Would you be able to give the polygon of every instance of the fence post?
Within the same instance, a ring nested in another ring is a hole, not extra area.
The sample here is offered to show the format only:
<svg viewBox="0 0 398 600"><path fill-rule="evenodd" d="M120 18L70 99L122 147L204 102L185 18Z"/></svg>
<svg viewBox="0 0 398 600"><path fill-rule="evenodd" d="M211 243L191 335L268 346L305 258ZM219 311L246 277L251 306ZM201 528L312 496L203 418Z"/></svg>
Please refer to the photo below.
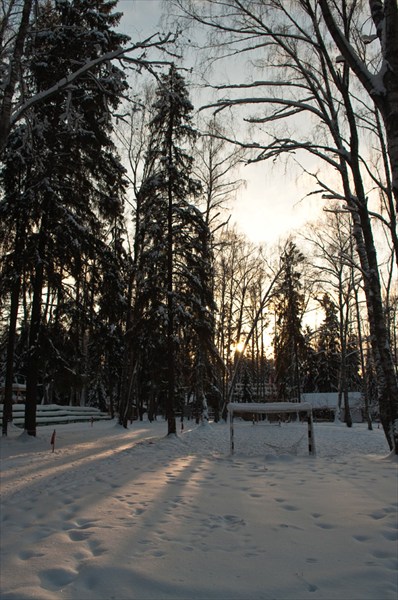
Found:
<svg viewBox="0 0 398 600"><path fill-rule="evenodd" d="M307 413L308 431L308 446L309 454L315 456L315 444L314 435L313 424L312 411L308 411Z"/></svg>

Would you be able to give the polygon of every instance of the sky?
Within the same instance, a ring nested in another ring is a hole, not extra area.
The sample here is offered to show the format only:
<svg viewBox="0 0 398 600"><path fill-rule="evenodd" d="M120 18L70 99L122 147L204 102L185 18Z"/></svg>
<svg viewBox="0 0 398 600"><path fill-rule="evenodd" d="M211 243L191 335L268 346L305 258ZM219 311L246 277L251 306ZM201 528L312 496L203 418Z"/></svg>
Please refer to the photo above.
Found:
<svg viewBox="0 0 398 600"><path fill-rule="evenodd" d="M382 429L368 430L363 422L349 429L343 423L314 423L317 456L308 456L307 423L235 422L235 455L229 453L229 424L222 422L195 426L192 421L185 421L185 429L176 436L166 437L167 423L160 418L154 423L135 421L127 431L111 421L57 425L54 453L49 442L54 426L40 426L35 439L13 425L8 436L0 439L2 464L0 590L2 600L306 600L397 600L397 520L396 459L390 456Z"/></svg>
<svg viewBox="0 0 398 600"><path fill-rule="evenodd" d="M256 243L264 243L271 246L286 238L293 230L300 231L308 220L315 217L320 213L321 203L320 199L302 200L306 193L310 191L310 184L302 178L297 179L297 172L281 164L259 163L241 167L240 177L246 181L238 192L236 198L231 204L232 220L249 239ZM141 39L161 29L159 23L162 13L162 0L119 0L118 9L123 15L119 28L124 33L130 35L133 40ZM194 90L190 100L198 110L200 102ZM230 73L226 72L219 75L228 77Z"/></svg>

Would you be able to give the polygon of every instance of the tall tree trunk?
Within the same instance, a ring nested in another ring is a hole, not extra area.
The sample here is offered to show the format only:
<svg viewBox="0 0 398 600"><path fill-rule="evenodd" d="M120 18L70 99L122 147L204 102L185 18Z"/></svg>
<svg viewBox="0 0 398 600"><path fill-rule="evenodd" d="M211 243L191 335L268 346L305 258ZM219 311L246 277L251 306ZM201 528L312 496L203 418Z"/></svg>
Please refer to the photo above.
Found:
<svg viewBox="0 0 398 600"><path fill-rule="evenodd" d="M358 286L353 283L352 285L354 292L358 339L358 343L360 356L360 362L362 374L363 382L364 409L365 417L368 426L368 430L372 430L373 426L369 408L369 398L368 379L366 365L365 361L363 341L362 328L359 304L358 290ZM353 271L352 273L352 280L353 278Z"/></svg>
<svg viewBox="0 0 398 600"><path fill-rule="evenodd" d="M24 426L27 433L32 436L36 436L36 413L38 386L38 371L39 365L40 339L41 314L42 296L44 273L43 261L39 258L35 271L33 286L33 294L29 335L29 340L27 361L26 374L27 378L26 383L25 421Z"/></svg>
<svg viewBox="0 0 398 600"><path fill-rule="evenodd" d="M40 348L40 334L42 315L42 298L44 282L44 271L46 240L48 221L48 214L47 214L50 198L46 197L43 203L41 224L38 236L38 240L36 252L36 262L33 280L32 299L26 369L26 387L25 420L24 427L27 433L32 436L36 436L36 412L38 389L38 379Z"/></svg>
<svg viewBox="0 0 398 600"><path fill-rule="evenodd" d="M391 352L382 300L376 252L374 245L369 214L365 206L358 205L360 210L354 215L354 233L364 275L364 287L367 304L371 343L377 374L378 398L381 422L390 448L398 455L398 384Z"/></svg>
<svg viewBox="0 0 398 600"><path fill-rule="evenodd" d="M131 330L134 320L132 303L133 291L136 269L134 268L137 260L137 250L135 250L133 267L129 275L128 289L127 294L127 303L126 320L124 340L123 362L121 376L120 390L118 402L118 420L119 424L126 428L128 423L128 414L130 402L130 393L132 385L132 378L134 359L133 346L131 336ZM137 237L137 223L135 236Z"/></svg>
<svg viewBox="0 0 398 600"><path fill-rule="evenodd" d="M359 157L359 141L355 115L347 88L342 87L350 130L350 143L351 157L350 166L355 188L356 198L352 197L349 180L346 172L342 174L344 189L348 206L351 212L353 221L353 234L362 269L372 349L377 373L378 401L381 421L387 441L391 450L398 454L398 382L389 342L389 338L386 317L383 306L378 262L371 221L361 173Z"/></svg>
<svg viewBox="0 0 398 600"><path fill-rule="evenodd" d="M168 385L166 407L166 414L168 426L168 435L177 433L175 413L175 354L174 331L174 300L173 296L174 292L173 287L173 198L171 174L169 172L168 193L168 213L167 217L168 221L167 232L167 345L168 357L167 361L168 369ZM169 156L169 164L172 165L173 156ZM172 122L170 129L172 132Z"/></svg>
<svg viewBox="0 0 398 600"><path fill-rule="evenodd" d="M341 395L343 399L344 411L344 421L348 428L352 427L352 419L349 402L347 384L347 344L349 320L350 298L350 288L347 292L345 300L344 301L342 286L339 284L339 330L341 354L340 362L339 383L339 395L340 407L341 405ZM345 314L344 313L344 304L346 309Z"/></svg>
<svg viewBox="0 0 398 600"><path fill-rule="evenodd" d="M7 345L6 370L3 411L2 434L6 437L8 430L8 423L12 421L12 407L13 403L12 394L13 390L14 360L14 353L16 334L16 330L19 302L19 298L21 283L21 279L20 275L17 275L13 283L11 293L9 327Z"/></svg>
<svg viewBox="0 0 398 600"><path fill-rule="evenodd" d="M384 52L384 64L386 67L384 71L383 81L385 88L383 107L381 111L386 131L387 142L392 174L392 188L397 209L398 211L398 5L397 0L384 0L384 18L381 24L383 31L382 43ZM370 4L375 3L371 1Z"/></svg>

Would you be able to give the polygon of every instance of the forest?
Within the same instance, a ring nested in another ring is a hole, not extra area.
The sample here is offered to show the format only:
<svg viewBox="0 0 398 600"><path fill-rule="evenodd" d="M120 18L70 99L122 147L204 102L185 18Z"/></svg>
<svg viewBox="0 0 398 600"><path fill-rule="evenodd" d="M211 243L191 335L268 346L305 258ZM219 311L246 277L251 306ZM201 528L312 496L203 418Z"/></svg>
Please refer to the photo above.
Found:
<svg viewBox="0 0 398 600"><path fill-rule="evenodd" d="M168 0L162 29L145 39L131 39L118 29L121 17L116 0L0 0L0 378L3 396L2 435L12 420L14 383L25 383L25 431L35 437L37 404L97 406L126 427L131 419L165 417L169 434L176 434L178 419L222 419L229 400L299 402L305 392L337 392L347 426L351 426L348 393L362 392L364 415L370 429L374 420L380 420L390 449L398 454L398 288L397 284L398 242L396 218L398 205L398 8L396 0L293 0ZM306 177L305 196L317 198L323 209L317 219L273 245L252 243L231 220L231 203L244 183L241 165L259 163L266 169L278 162ZM229 64L229 81L219 78L216 64ZM187 69L182 56L193 49L198 60ZM198 80L206 100L194 106ZM232 65L243 60L244 75Z"/></svg>

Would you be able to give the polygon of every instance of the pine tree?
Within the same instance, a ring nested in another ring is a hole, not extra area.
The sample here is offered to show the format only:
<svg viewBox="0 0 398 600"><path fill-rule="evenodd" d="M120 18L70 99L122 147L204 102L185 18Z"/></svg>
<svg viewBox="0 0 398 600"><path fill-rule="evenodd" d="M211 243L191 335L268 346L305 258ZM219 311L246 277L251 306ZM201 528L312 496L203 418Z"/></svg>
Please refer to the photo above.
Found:
<svg viewBox="0 0 398 600"><path fill-rule="evenodd" d="M317 386L318 372L318 356L312 342L314 336L314 332L310 326L306 326L304 330L304 339L305 343L304 348L304 355L301 367L301 376L303 384L303 393L311 393L319 391Z"/></svg>
<svg viewBox="0 0 398 600"><path fill-rule="evenodd" d="M89 289L94 265L101 265L107 220L120 217L123 210L124 171L115 153L112 141L111 111L117 106L126 87L123 73L113 65L104 63L74 84L37 105L30 111L25 122L12 134L6 153L2 176L5 192L1 210L5 214L15 238L10 242L17 248L18 212L21 205L26 207L24 224L26 265L31 267L31 299L29 343L27 358L27 388L25 428L32 436L36 431L36 406L42 347L43 319L43 292L46 287L61 295L65 277L75 280L74 311L67 316L72 322L70 332L81 340L86 330L85 309L94 297ZM60 0L39 5L35 27L29 39L24 80L32 93L38 93L99 54L120 47L128 38L112 31L121 16L111 12L117 2L97 0Z"/></svg>
<svg viewBox="0 0 398 600"><path fill-rule="evenodd" d="M149 145L145 166L146 177L141 187L137 201L140 209L136 224L136 272L132 335L133 379L137 397L145 394L149 402L162 403L166 413L169 435L176 432L176 410L187 387L192 386L198 395L203 395L202 387L205 379L206 361L212 341L212 314L213 308L208 277L208 240L209 232L202 215L195 205L195 200L200 190L200 184L191 176L193 159L188 150L197 136L192 124L192 108L184 80L173 65L168 74L163 76L156 93L152 119L149 126Z"/></svg>
<svg viewBox="0 0 398 600"><path fill-rule="evenodd" d="M300 401L301 387L300 365L304 342L301 326L304 300L301 290L301 275L298 267L304 262L304 257L293 242L289 240L281 259L283 267L280 284L276 293L275 303L276 325L275 329L274 346L276 378L279 399L289 401Z"/></svg>
<svg viewBox="0 0 398 600"><path fill-rule="evenodd" d="M362 378L360 374L360 354L359 349L358 340L356 335L349 335L347 342L346 369L347 389L350 391L356 391L361 390L363 385Z"/></svg>
<svg viewBox="0 0 398 600"><path fill-rule="evenodd" d="M341 359L341 352L339 340L339 324L337 312L337 308L329 295L325 293L320 302L325 313L325 317L318 333L318 337L316 349L317 353L317 366L316 387L318 392L334 392L338 390Z"/></svg>

